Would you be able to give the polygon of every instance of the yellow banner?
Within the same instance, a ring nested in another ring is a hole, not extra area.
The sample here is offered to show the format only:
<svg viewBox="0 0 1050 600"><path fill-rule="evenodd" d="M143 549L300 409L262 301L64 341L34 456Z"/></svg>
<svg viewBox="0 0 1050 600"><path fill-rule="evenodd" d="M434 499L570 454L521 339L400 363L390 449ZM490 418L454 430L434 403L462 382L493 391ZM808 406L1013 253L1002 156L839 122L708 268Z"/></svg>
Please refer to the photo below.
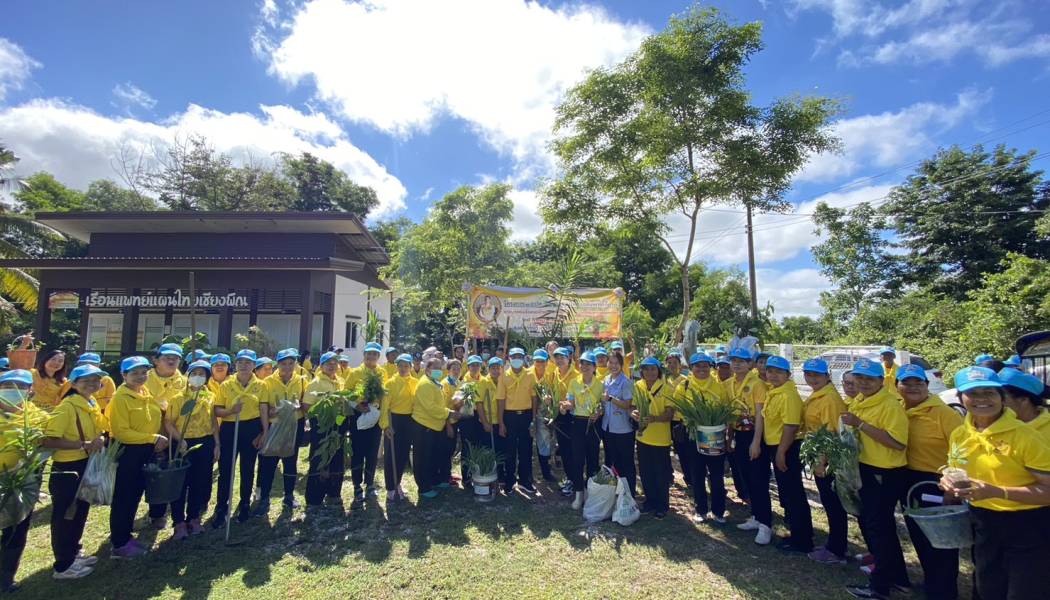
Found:
<svg viewBox="0 0 1050 600"><path fill-rule="evenodd" d="M556 309L549 299L547 290L536 288L489 287L469 285L464 287L468 295L468 337L485 338L491 337L495 329L503 330L507 325L508 317L510 328L515 331L525 333L532 337L541 337L548 331ZM576 297L574 318L564 324L563 337L574 337L582 323L584 339L615 339L621 336L622 289L609 289L587 288L572 290Z"/></svg>

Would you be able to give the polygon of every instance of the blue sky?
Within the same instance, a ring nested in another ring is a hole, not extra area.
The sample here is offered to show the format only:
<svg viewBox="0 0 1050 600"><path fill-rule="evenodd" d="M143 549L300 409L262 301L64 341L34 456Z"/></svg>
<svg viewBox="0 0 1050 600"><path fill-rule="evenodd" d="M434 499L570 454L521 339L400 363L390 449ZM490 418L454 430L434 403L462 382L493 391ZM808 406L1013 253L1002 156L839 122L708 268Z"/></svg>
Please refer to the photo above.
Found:
<svg viewBox="0 0 1050 600"><path fill-rule="evenodd" d="M346 0L241 0L119 3L13 3L0 24L0 137L23 158L19 171L48 170L77 188L96 178L118 178L113 166L121 153L149 158L177 138L198 132L239 160L267 160L274 151L313 151L377 190L382 201L377 219L404 214L419 221L434 200L459 185L505 180L515 187L515 237L524 239L539 232L534 185L555 167L546 149L553 105L587 69L619 61L690 3L659 1L570 2L377 0L364 5ZM773 300L779 314L816 314L819 291L826 288L807 251L816 240L806 215L819 199L839 206L880 199L938 146L1005 143L1022 149L1038 148L1050 127L1050 3L1033 0L914 0L897 2L858 0L739 0L713 3L738 22L763 21L765 49L747 66L748 84L759 104L782 95L819 93L842 99L845 109L835 126L846 147L841 155L817 157L798 175L790 195L799 215L759 216L756 227L762 301ZM742 265L746 255L741 217L734 207L719 207L702 217L697 243L701 259L721 265ZM685 246L682 224L671 221L673 242Z"/></svg>

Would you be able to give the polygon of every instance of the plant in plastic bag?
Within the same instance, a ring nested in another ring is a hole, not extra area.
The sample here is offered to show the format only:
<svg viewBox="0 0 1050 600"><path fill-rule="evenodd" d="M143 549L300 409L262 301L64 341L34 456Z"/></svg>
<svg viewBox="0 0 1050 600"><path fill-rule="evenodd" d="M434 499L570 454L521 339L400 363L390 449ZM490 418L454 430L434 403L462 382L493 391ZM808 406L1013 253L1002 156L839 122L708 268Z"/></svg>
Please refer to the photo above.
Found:
<svg viewBox="0 0 1050 600"><path fill-rule="evenodd" d="M5 432L2 451L6 452L15 451L19 457L16 463L10 468L0 470L0 529L18 524L30 514L39 498L39 494L44 474L44 468L51 455L51 451L41 448L40 443L44 440L43 424L30 422L28 411L24 411L19 415L4 418L20 419L21 424Z"/></svg>
<svg viewBox="0 0 1050 600"><path fill-rule="evenodd" d="M95 506L108 505L112 503L118 460L123 451L122 443L112 439L105 449L90 456L77 491L77 498ZM74 503L71 507L76 508Z"/></svg>
<svg viewBox="0 0 1050 600"><path fill-rule="evenodd" d="M854 515L860 515L860 501L859 492L861 485L859 469L860 440L851 427L846 426L840 422L839 432L834 432L824 425L819 429L807 434L800 447L800 460L812 469L825 464L827 476L835 475L834 488L847 512Z"/></svg>
<svg viewBox="0 0 1050 600"><path fill-rule="evenodd" d="M260 453L265 456L286 458L295 454L297 421L294 414L298 408L296 403L287 400L283 400L278 404L276 420L270 425Z"/></svg>

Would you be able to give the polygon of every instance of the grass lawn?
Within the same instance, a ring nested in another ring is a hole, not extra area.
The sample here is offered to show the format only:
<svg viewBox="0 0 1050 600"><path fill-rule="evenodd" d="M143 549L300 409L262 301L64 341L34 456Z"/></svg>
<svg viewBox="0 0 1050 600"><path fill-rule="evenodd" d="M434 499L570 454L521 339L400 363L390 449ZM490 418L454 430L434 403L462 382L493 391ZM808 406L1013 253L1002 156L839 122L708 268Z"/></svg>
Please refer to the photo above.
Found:
<svg viewBox="0 0 1050 600"><path fill-rule="evenodd" d="M224 546L221 530L179 542L170 541L171 529L158 532L149 529L141 506L138 537L154 545L150 555L134 561L109 560L108 507L92 508L83 542L86 551L101 557L94 574L73 582L52 581L47 504L38 505L18 579L23 586L17 597L59 600L70 595L85 599L204 598L252 599L459 598L497 597L510 591L514 598L750 598L803 600L847 597L842 586L865 580L855 564L833 568L752 543L753 533L734 528L749 515L747 508L732 504L727 525L692 524L692 505L679 478L672 492L672 512L662 522L646 516L627 529L611 522L588 526L554 488L540 484L539 498L500 497L490 504L477 503L467 490L446 490L437 500L407 503L387 514L382 504L372 502L360 510L349 510L352 491L348 472L343 494L347 510L325 507L309 513L285 511L276 495L268 522L257 518L245 524L232 523L234 546ZM922 578L902 525L901 530L914 582ZM818 545L827 531L823 511L813 509ZM851 522L851 551L858 551L859 533ZM969 599L969 574L961 577L962 599ZM417 498L410 474L405 481L410 498Z"/></svg>

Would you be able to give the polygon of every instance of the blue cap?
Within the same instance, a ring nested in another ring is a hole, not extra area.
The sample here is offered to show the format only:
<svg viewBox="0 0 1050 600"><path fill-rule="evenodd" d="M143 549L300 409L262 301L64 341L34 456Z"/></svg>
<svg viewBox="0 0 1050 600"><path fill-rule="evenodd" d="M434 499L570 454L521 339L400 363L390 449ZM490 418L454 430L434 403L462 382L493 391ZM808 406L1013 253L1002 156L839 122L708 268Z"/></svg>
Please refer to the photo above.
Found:
<svg viewBox="0 0 1050 600"><path fill-rule="evenodd" d="M242 349L236 353L235 360L247 359L252 361L253 363L258 359L257 355L255 351L250 349Z"/></svg>
<svg viewBox="0 0 1050 600"><path fill-rule="evenodd" d="M1039 378L1024 372L1011 368L1005 368L998 372L998 377L1002 385L1017 388L1038 397L1041 397L1045 388L1044 384Z"/></svg>
<svg viewBox="0 0 1050 600"><path fill-rule="evenodd" d="M216 353L210 357L210 364L213 365L221 363L231 364L231 359L229 355L224 353Z"/></svg>
<svg viewBox="0 0 1050 600"><path fill-rule="evenodd" d="M543 349L536 349L533 354L532 357L534 361L549 361L549 354Z"/></svg>
<svg viewBox="0 0 1050 600"><path fill-rule="evenodd" d="M775 368L790 372L791 370L791 364L786 358L776 355L770 355L766 363L766 368Z"/></svg>
<svg viewBox="0 0 1050 600"><path fill-rule="evenodd" d="M1001 388L1002 386L998 376L993 370L983 367L972 366L960 370L955 376L954 381L958 392L966 392L973 389L984 387Z"/></svg>
<svg viewBox="0 0 1050 600"><path fill-rule="evenodd" d="M395 360L396 363L400 363L403 362L411 364L414 361L411 355L407 353L403 353L399 354Z"/></svg>
<svg viewBox="0 0 1050 600"><path fill-rule="evenodd" d="M476 364L481 365L485 364L483 360L479 355L470 355L466 361L467 367Z"/></svg>
<svg viewBox="0 0 1050 600"><path fill-rule="evenodd" d="M257 369L263 366L273 364L274 361L270 358L265 356L258 358L255 362L255 368Z"/></svg>
<svg viewBox="0 0 1050 600"><path fill-rule="evenodd" d="M184 357L187 361L191 362L200 359L205 359L208 355L204 350L200 349L196 349L191 351L187 351Z"/></svg>
<svg viewBox="0 0 1050 600"><path fill-rule="evenodd" d="M183 349L178 343L167 343L161 345L156 352L157 356L173 355L177 356L181 359L183 356Z"/></svg>
<svg viewBox="0 0 1050 600"><path fill-rule="evenodd" d="M525 356L525 350L519 347L512 347L508 353L508 357L518 355Z"/></svg>
<svg viewBox="0 0 1050 600"><path fill-rule="evenodd" d="M390 346L385 349L384 354L398 353L398 349L392 346Z"/></svg>
<svg viewBox="0 0 1050 600"><path fill-rule="evenodd" d="M368 342L364 347L363 352L371 352L382 353L383 349L382 345L377 342Z"/></svg>
<svg viewBox="0 0 1050 600"><path fill-rule="evenodd" d="M320 357L318 361L319 366L329 361L337 358L337 354L334 352L324 352Z"/></svg>
<svg viewBox="0 0 1050 600"><path fill-rule="evenodd" d="M639 367L657 367L658 369L662 369L662 365L660 361L655 357L647 357L640 362Z"/></svg>
<svg viewBox="0 0 1050 600"><path fill-rule="evenodd" d="M567 358L571 356L571 350L566 347L558 347L554 352L554 356L563 356Z"/></svg>
<svg viewBox="0 0 1050 600"><path fill-rule="evenodd" d="M145 357L139 356L133 356L125 358L121 361L120 368L121 375L129 371L138 367L145 367L149 368L152 364Z"/></svg>
<svg viewBox="0 0 1050 600"><path fill-rule="evenodd" d="M0 368L5 369L9 368L10 362L9 364L9 359L6 357L0 357Z"/></svg>
<svg viewBox="0 0 1050 600"><path fill-rule="evenodd" d="M880 355L887 353L893 354L895 357L897 353L895 349L896 348L894 348L890 346L885 346L881 348L880 347L879 354Z"/></svg>
<svg viewBox="0 0 1050 600"><path fill-rule="evenodd" d="M771 353L759 350L756 350L753 354L753 361L757 361L763 358L768 358L774 355Z"/></svg>
<svg viewBox="0 0 1050 600"><path fill-rule="evenodd" d="M592 365L596 365L596 357L593 352L587 351L589 352L585 352L581 355L579 360L582 362L588 362L592 364Z"/></svg>
<svg viewBox="0 0 1050 600"><path fill-rule="evenodd" d="M21 383L27 386L31 386L33 382L32 372L22 369L16 369L0 374L0 383L9 382L16 382Z"/></svg>
<svg viewBox="0 0 1050 600"><path fill-rule="evenodd" d="M884 367L879 363L866 358L859 358L854 364L851 372L858 375L883 378L885 375Z"/></svg>
<svg viewBox="0 0 1050 600"><path fill-rule="evenodd" d="M1005 366L1014 367L1020 367L1022 364L1022 360L1019 355L1015 354L1007 359L1004 363Z"/></svg>
<svg viewBox="0 0 1050 600"><path fill-rule="evenodd" d="M100 355L96 353L89 352L80 355L77 360L77 365L84 364L92 364L97 366L101 363L101 359Z"/></svg>
<svg viewBox="0 0 1050 600"><path fill-rule="evenodd" d="M504 362L501 358L497 357L491 357L488 362L488 366L503 366Z"/></svg>
<svg viewBox="0 0 1050 600"><path fill-rule="evenodd" d="M610 350L618 350L616 349L622 350L624 349L624 345L621 341L617 340L618 341L613 341L609 346Z"/></svg>
<svg viewBox="0 0 1050 600"><path fill-rule="evenodd" d="M729 365L732 363L731 362L727 356L723 356L723 357L717 359L716 361L716 365L723 365L721 364Z"/></svg>
<svg viewBox="0 0 1050 600"><path fill-rule="evenodd" d="M975 365L979 365L984 362L990 361L994 361L995 357L990 354L981 354L975 357L974 362Z"/></svg>
<svg viewBox="0 0 1050 600"><path fill-rule="evenodd" d="M829 375L829 368L827 363L824 359L818 358L813 358L805 361L803 364L802 371L816 373L825 375Z"/></svg>
<svg viewBox="0 0 1050 600"><path fill-rule="evenodd" d="M197 368L204 368L210 375L211 369L211 364L206 360L201 359L193 362L187 367L187 373Z"/></svg>
<svg viewBox="0 0 1050 600"><path fill-rule="evenodd" d="M715 352L720 352L725 353L726 351L726 346L720 344L715 347Z"/></svg>
<svg viewBox="0 0 1050 600"><path fill-rule="evenodd" d="M909 378L917 378L928 382L928 377L924 369L920 365L914 364L908 364L906 365L902 365L898 370L896 377L896 381L902 381Z"/></svg>
<svg viewBox="0 0 1050 600"><path fill-rule="evenodd" d="M290 358L294 359L298 359L300 355L295 348L288 348L280 350L276 354L276 361L279 362L286 359Z"/></svg>
<svg viewBox="0 0 1050 600"><path fill-rule="evenodd" d="M704 363L713 364L714 360L709 355L702 351L698 351L691 356L689 361L689 365L692 366L699 363L704 362Z"/></svg>
<svg viewBox="0 0 1050 600"><path fill-rule="evenodd" d="M676 357L680 359L684 356L683 355L681 351L677 349L670 349L667 354L667 358Z"/></svg>
<svg viewBox="0 0 1050 600"><path fill-rule="evenodd" d="M346 362L344 363L349 363L350 359L349 355L345 354L338 354L338 361L341 363Z"/></svg>
<svg viewBox="0 0 1050 600"><path fill-rule="evenodd" d="M752 354L748 350L741 348L736 348L730 351L728 355L730 359L739 359L747 361L752 361Z"/></svg>
<svg viewBox="0 0 1050 600"><path fill-rule="evenodd" d="M602 356L608 356L608 351L603 347L599 346L592 351L592 353L595 357Z"/></svg>

